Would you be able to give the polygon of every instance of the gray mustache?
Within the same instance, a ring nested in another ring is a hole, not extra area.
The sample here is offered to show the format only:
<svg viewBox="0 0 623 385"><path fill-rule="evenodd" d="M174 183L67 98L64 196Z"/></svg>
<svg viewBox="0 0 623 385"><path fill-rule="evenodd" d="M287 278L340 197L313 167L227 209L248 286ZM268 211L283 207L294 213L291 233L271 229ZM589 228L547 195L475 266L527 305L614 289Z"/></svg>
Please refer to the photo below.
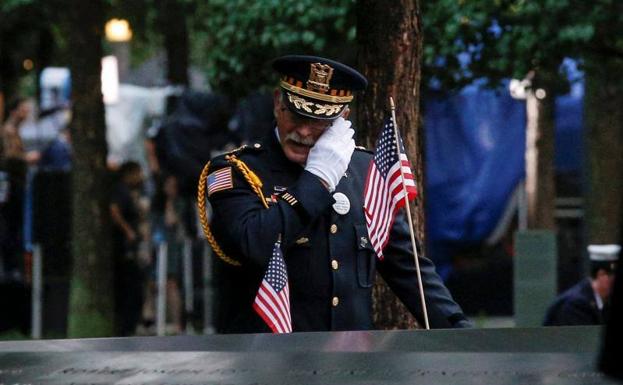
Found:
<svg viewBox="0 0 623 385"><path fill-rule="evenodd" d="M308 146L312 146L316 143L315 142L312 138L303 138L296 132L292 132L287 135L285 139L288 140L293 141L293 142Z"/></svg>

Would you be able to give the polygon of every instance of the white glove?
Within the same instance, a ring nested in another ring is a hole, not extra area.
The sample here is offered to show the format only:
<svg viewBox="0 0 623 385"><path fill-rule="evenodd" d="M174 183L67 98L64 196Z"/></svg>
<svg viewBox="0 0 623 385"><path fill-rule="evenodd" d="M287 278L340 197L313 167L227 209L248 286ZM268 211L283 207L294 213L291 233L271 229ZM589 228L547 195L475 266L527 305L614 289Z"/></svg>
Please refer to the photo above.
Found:
<svg viewBox="0 0 623 385"><path fill-rule="evenodd" d="M353 152L355 148L355 144L353 139L354 131L351 127L351 122L339 116L333 123L320 137L311 149L308 155L305 169L322 179L328 186L330 192L334 191L337 185L347 169L349 163Z"/></svg>

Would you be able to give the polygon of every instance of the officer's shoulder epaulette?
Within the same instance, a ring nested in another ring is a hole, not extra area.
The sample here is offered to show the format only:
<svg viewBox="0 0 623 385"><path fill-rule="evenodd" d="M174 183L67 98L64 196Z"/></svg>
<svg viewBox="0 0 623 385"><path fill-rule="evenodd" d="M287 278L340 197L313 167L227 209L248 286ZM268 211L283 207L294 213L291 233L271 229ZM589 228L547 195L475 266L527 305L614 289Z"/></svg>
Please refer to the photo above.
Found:
<svg viewBox="0 0 623 385"><path fill-rule="evenodd" d="M240 157L248 154L252 154L259 151L264 147L259 143L252 144L245 144L238 147L232 150L223 153L215 157L211 160L211 164L210 171L217 169L230 165L230 159L235 158L240 159Z"/></svg>
<svg viewBox="0 0 623 385"><path fill-rule="evenodd" d="M239 156L248 153L258 152L259 151L263 148L262 144L258 143L254 143L252 144L245 144L241 146L226 153L225 155L232 155Z"/></svg>
<svg viewBox="0 0 623 385"><path fill-rule="evenodd" d="M367 147L361 146L355 146L355 149L361 151L366 152L372 154L373 154L373 151L366 148Z"/></svg>

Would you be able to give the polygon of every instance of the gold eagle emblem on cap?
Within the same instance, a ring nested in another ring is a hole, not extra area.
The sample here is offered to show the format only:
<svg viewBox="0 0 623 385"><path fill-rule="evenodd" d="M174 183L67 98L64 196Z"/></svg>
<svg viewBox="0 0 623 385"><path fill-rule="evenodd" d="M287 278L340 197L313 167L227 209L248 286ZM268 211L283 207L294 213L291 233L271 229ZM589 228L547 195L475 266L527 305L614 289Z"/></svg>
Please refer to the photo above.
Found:
<svg viewBox="0 0 623 385"><path fill-rule="evenodd" d="M310 73L309 78L306 84L307 89L319 92L324 94L330 89L329 83L333 74L334 69L330 65L319 63L310 63Z"/></svg>

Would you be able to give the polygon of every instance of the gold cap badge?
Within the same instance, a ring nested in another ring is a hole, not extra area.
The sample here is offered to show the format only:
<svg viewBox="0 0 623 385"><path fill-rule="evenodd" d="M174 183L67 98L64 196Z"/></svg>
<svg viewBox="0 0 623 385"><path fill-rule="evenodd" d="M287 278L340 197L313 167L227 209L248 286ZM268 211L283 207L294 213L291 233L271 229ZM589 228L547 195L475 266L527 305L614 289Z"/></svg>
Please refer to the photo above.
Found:
<svg viewBox="0 0 623 385"><path fill-rule="evenodd" d="M330 87L329 84L331 78L333 74L334 69L330 65L319 63L310 63L310 72L309 79L306 84L307 88L321 93L327 93Z"/></svg>

